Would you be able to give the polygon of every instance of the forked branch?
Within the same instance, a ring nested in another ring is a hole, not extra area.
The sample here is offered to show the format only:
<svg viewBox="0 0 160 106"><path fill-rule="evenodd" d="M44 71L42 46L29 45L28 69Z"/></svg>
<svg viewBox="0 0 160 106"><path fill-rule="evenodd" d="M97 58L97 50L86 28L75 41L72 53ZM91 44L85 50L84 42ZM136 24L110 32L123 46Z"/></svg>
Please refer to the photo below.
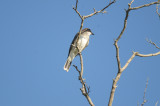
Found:
<svg viewBox="0 0 160 106"><path fill-rule="evenodd" d="M79 53L81 66L81 70L80 71L76 65L73 65L78 72L79 74L79 79L82 85L82 89L81 87L80 89L82 93L82 96L83 94L86 98L88 102L91 106L95 106L94 105L90 97L89 96L90 89L87 85L82 76L83 74L83 60L82 55L83 54Z"/></svg>
<svg viewBox="0 0 160 106"><path fill-rule="evenodd" d="M85 19L90 17L99 13L106 13L106 11L104 11L104 10L117 1L115 0L114 0L111 2L106 6L102 9L98 11L95 10L95 8L94 8L94 12L88 15L84 16Z"/></svg>
<svg viewBox="0 0 160 106"><path fill-rule="evenodd" d="M124 24L122 29L119 35L115 41L114 43L116 50L116 58L118 66L118 71L117 75L115 79L113 79L113 82L111 91L109 100L108 105L108 106L112 106L113 101L116 87L117 87L117 83L119 80L123 71L128 67L129 63L133 60L135 56L144 57L155 56L160 55L160 51L156 53L152 54L141 54L137 52L133 52L132 56L131 56L124 66L121 68L121 64L119 54L119 49L118 42L122 36L127 26L127 22L129 15L130 11L133 10L139 9L145 7L147 7L155 4L159 4L158 0L157 2L154 2L140 6L136 7L131 7L131 6L134 1L135 0L133 0L128 4L128 9L124 11L126 11L126 15L124 20Z"/></svg>
<svg viewBox="0 0 160 106"><path fill-rule="evenodd" d="M105 13L104 9L105 10L106 9L114 3L117 1L115 0L111 1L110 2L110 3L100 10L98 11L95 10L95 8L93 8L94 10L94 12L88 15L84 16L83 15L84 19L94 16L92 15L95 15L99 13ZM82 15L80 13L77 9L78 4L78 0L76 0L76 7L73 7L73 8L77 14L78 14L81 19L82 19Z"/></svg>

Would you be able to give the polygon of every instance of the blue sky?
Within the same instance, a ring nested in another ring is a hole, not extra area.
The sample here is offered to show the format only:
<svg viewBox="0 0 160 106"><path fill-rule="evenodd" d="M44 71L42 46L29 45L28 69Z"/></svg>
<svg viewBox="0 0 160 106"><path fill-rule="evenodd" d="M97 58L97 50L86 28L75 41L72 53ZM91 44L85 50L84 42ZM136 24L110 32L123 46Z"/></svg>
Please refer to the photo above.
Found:
<svg viewBox="0 0 160 106"><path fill-rule="evenodd" d="M78 79L78 74L72 66L67 74L63 69L63 67L67 57L70 44L75 34L79 31L80 23L80 19L72 8L75 4L75 0L66 0L62 1L54 0L0 0L0 7L0 56L0 106L88 106L88 103L80 91L81 85ZM107 13L96 15L84 21L84 28L90 28L95 35L96 36L91 36L89 46L82 52L84 63L84 77L91 90L90 96L96 106L104 106L108 104L108 101L112 83L112 79L115 78L117 71L117 67L115 53L114 40L119 34L122 28L125 15L125 9L130 1L118 0L117 2L107 9ZM145 106L155 105L158 100L160 103L160 83L159 85L160 77L160 56L156 56L154 57L149 57L145 58L135 57L128 67L123 73L118 83L118 87L116 90L113 106L135 106L138 102L141 104L143 100L143 95L147 78L149 78L149 82L146 95L147 102ZM131 12L130 13L128 20L127 28L119 42L120 50L120 56L122 67L132 54L132 51L138 52L143 54L154 53L159 51L145 40L146 38L150 39L160 46L160 20L156 13L156 5ZM93 8L98 10L103 8L110 0L102 0L89 0L85 1L79 1L78 9L83 16L93 12ZM152 2L152 0L140 0L142 1L135 0L132 6L138 6L143 4ZM77 65L80 69L79 57L76 57L72 64Z"/></svg>

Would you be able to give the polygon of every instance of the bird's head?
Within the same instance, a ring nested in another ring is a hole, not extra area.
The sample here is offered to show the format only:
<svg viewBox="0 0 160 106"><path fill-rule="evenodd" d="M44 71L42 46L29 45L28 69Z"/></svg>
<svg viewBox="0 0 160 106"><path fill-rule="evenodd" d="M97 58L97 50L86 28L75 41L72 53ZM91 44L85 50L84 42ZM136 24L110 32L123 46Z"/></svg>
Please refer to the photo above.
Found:
<svg viewBox="0 0 160 106"><path fill-rule="evenodd" d="M92 31L88 28L86 28L82 30L82 33L86 32L90 34L88 35L94 35L94 33L92 33Z"/></svg>

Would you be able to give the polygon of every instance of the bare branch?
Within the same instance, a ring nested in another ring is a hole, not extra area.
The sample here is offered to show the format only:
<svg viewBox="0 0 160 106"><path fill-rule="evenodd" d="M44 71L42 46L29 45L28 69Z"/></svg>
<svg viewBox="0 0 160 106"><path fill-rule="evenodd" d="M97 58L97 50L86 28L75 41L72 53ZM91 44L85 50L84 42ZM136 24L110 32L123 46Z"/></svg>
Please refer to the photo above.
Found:
<svg viewBox="0 0 160 106"><path fill-rule="evenodd" d="M75 65L73 65L75 68L79 73L80 75L80 72L77 66Z"/></svg>
<svg viewBox="0 0 160 106"><path fill-rule="evenodd" d="M128 4L128 9L124 11L126 11L126 15L124 20L124 24L122 29L119 35L115 41L114 40L114 44L116 49L116 56L118 67L118 72L116 77L113 81L112 87L109 100L108 105L108 106L112 106L114 96L116 87L117 87L116 85L121 76L122 72L127 68L129 64L133 59L135 56L143 57L156 56L160 54L160 51L156 53L152 54L140 54L137 52L133 52L132 56L131 56L124 66L121 68L121 64L119 55L119 51L118 42L122 36L127 26L127 22L129 14L130 11L133 10L139 9L141 8L150 6L154 4L158 4L158 2L154 2L147 4L137 7L133 7L133 9L131 6L134 1L135 0L133 0Z"/></svg>
<svg viewBox="0 0 160 106"><path fill-rule="evenodd" d="M121 70L121 66L119 54L119 48L116 40L114 44L115 45L116 51L116 56L118 67L118 72L122 71Z"/></svg>
<svg viewBox="0 0 160 106"><path fill-rule="evenodd" d="M132 55L123 67L123 68L120 69L120 72L119 70L116 77L113 81L112 88L110 95L110 97L109 101L108 106L112 106L112 104L114 96L115 90L117 86L116 85L121 76L122 72L127 68L129 64L133 59L135 56L145 57L154 56L160 55L160 50L159 52L152 54L147 54L143 55L145 54L140 54L137 52L133 52L133 54Z"/></svg>
<svg viewBox="0 0 160 106"><path fill-rule="evenodd" d="M82 79L83 71L83 59L81 53L79 53L81 64L81 71L80 76Z"/></svg>
<svg viewBox="0 0 160 106"><path fill-rule="evenodd" d="M124 21L124 25L122 30L120 34L117 38L114 43L116 50L116 56L118 67L118 71L122 70L121 69L121 65L120 61L119 52L118 42L121 37L123 34L126 28L127 24L127 20L129 15L131 4L132 4L134 0L132 0L131 3L128 4L129 7L127 11L126 9L126 16Z"/></svg>
<svg viewBox="0 0 160 106"><path fill-rule="evenodd" d="M128 10L126 10L126 17L125 15L124 25L122 30L120 34L117 38L114 43L116 50L116 56L118 67L118 72L116 77L113 81L112 87L109 100L108 105L108 106L112 106L114 96L116 87L118 86L116 85L118 81L120 78L121 74L122 74L120 61L119 52L118 42L121 37L123 34L126 28L127 22L128 17L129 15L131 4L132 4L134 0L132 0L128 5Z"/></svg>
<svg viewBox="0 0 160 106"><path fill-rule="evenodd" d="M158 11L160 8L158 8L159 4L157 4L156 8L156 12L159 16L160 19L160 13Z"/></svg>
<svg viewBox="0 0 160 106"><path fill-rule="evenodd" d="M127 5L131 6L131 4L135 1L133 0Z"/></svg>
<svg viewBox="0 0 160 106"><path fill-rule="evenodd" d="M150 40L146 39L146 41L153 45L158 49L160 49L160 47L158 47L155 43Z"/></svg>
<svg viewBox="0 0 160 106"><path fill-rule="evenodd" d="M77 11L78 1L79 0L76 0L76 8L75 8Z"/></svg>
<svg viewBox="0 0 160 106"><path fill-rule="evenodd" d="M137 53L136 56L143 57L148 57L160 55L160 50L159 52L151 54L141 54Z"/></svg>
<svg viewBox="0 0 160 106"><path fill-rule="evenodd" d="M126 10L126 14L124 22L124 25L122 30L120 34L116 40L115 43L119 41L119 40L123 34L126 28L127 24L127 20L129 15L130 9L130 3L129 6L128 10Z"/></svg>
<svg viewBox="0 0 160 106"><path fill-rule="evenodd" d="M140 105L143 106L147 101L145 96L147 89L149 79L147 79L146 84L145 90L144 90L143 103Z"/></svg>
<svg viewBox="0 0 160 106"><path fill-rule="evenodd" d="M150 4L145 4L141 6L130 8L133 10L139 9L144 7L148 7L155 4L159 4L159 2L157 0L156 2L148 3Z"/></svg>
<svg viewBox="0 0 160 106"><path fill-rule="evenodd" d="M139 7L135 7L131 8L131 4L135 1L133 0L128 4L128 10L126 10L126 16L124 21L124 25L122 30L120 34L116 40L118 43L118 41L121 37L123 34L125 30L127 25L127 21L129 14L130 10L140 9L141 8L150 6L154 4L159 4L159 2L154 2L140 6Z"/></svg>
<svg viewBox="0 0 160 106"><path fill-rule="evenodd" d="M94 8L94 12L86 16L84 16L85 19L90 17L99 13L105 13L105 11L104 10L117 1L115 0L114 0L111 2L106 6L102 9L98 11L95 10L95 8Z"/></svg>
<svg viewBox="0 0 160 106"><path fill-rule="evenodd" d="M113 101L114 97L115 90L117 87L117 83L121 76L122 72L119 71L117 74L116 78L114 79L113 80L112 88L111 91L109 101L108 106L112 106Z"/></svg>
<svg viewBox="0 0 160 106"><path fill-rule="evenodd" d="M82 17L78 10L77 11L78 4L78 0L76 0L76 7L73 7L73 8L77 14L78 14L81 19L82 19Z"/></svg>
<svg viewBox="0 0 160 106"><path fill-rule="evenodd" d="M136 56L137 52L133 52L133 54L132 55L123 67L121 71L123 72L128 66L131 61L132 61L135 56Z"/></svg>
<svg viewBox="0 0 160 106"><path fill-rule="evenodd" d="M84 21L84 17L82 16L80 28L78 37L77 41L79 39L83 26Z"/></svg>
<svg viewBox="0 0 160 106"><path fill-rule="evenodd" d="M129 64L133 59L135 56L144 57L148 57L160 55L160 50L159 52L150 54L141 54L137 52L133 52L133 54L132 55L126 63L121 70L122 72L127 68Z"/></svg>
<svg viewBox="0 0 160 106"><path fill-rule="evenodd" d="M88 87L82 76L83 76L83 60L82 55L83 54L79 53L81 66L81 72L76 65L73 65L78 72L79 74L79 79L82 85L82 89L81 87L80 89L82 93L82 95L84 95L91 106L95 106L94 105L90 97L89 98L90 87Z"/></svg>
<svg viewBox="0 0 160 106"><path fill-rule="evenodd" d="M88 15L84 16L81 15L77 9L78 4L78 0L76 0L76 7L73 7L73 8L82 20L82 17L84 17L84 19L88 18L99 13L106 13L106 11L104 11L104 10L114 3L117 1L115 0L111 1L113 2L110 1L110 3L102 9L98 11L95 10L95 8L94 8L94 12Z"/></svg>
<svg viewBox="0 0 160 106"><path fill-rule="evenodd" d="M78 10L74 7L73 8L77 14L78 14L81 19L82 19L82 17Z"/></svg>

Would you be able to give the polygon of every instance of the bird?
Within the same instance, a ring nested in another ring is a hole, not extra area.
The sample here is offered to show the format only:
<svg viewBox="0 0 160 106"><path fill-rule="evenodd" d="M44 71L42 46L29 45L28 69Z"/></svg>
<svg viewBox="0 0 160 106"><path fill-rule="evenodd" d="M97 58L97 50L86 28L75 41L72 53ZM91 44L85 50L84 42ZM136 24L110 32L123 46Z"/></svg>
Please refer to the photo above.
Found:
<svg viewBox="0 0 160 106"><path fill-rule="evenodd" d="M68 73L71 64L74 58L80 53L88 46L89 42L90 35L94 35L90 29L88 28L86 28L82 30L80 35L78 39L79 32L77 33L72 41L71 45L70 46L68 55L67 60L64 66L64 71L65 69Z"/></svg>

